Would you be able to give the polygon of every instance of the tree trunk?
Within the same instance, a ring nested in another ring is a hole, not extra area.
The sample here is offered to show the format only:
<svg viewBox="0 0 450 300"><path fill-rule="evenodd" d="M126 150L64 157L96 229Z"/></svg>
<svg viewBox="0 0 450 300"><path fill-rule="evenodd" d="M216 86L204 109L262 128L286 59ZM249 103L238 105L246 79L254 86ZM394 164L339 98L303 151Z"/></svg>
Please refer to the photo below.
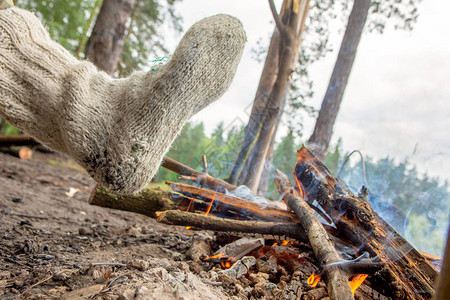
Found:
<svg viewBox="0 0 450 300"><path fill-rule="evenodd" d="M91 9L91 14L83 30L83 34L82 34L78 45L76 49L76 54L79 58L80 57L82 52L82 49L85 49L86 44L89 30L90 29L95 17L96 17L98 12L99 8L103 1L101 0L96 0L96 1L92 10Z"/></svg>
<svg viewBox="0 0 450 300"><path fill-rule="evenodd" d="M270 93L278 75L279 48L280 44L280 34L277 28L275 28L271 40L258 88L256 93L248 123L245 129L245 133L244 140L242 144L240 152L227 181L233 184L236 184L241 170L247 159L252 148L256 142L264 117L264 113ZM284 7L286 1L284 1L283 6Z"/></svg>
<svg viewBox="0 0 450 300"><path fill-rule="evenodd" d="M339 52L320 111L315 126L314 130L308 142L312 144L313 153L321 159L325 157L333 131L333 127L335 122L353 64L356 55L357 49L367 17L371 2L370 0L355 0L353 6Z"/></svg>
<svg viewBox="0 0 450 300"><path fill-rule="evenodd" d="M301 35L304 29L304 24L309 6L309 0L293 0L295 1L284 0L281 14L283 31L288 32L290 36L281 32L279 38L278 52L269 52L266 61L266 65L273 59L277 59L277 69L275 81L270 87L270 82L263 82L268 85L261 88L262 79L255 99L261 98L260 102L255 101L250 120L249 125L256 120L255 124L256 134L246 138L243 146L250 145L249 153L244 159L244 167L239 176L238 184L243 184L248 186L252 191L256 192L259 184L269 150L281 118L285 101L285 97L289 81L289 77L294 68L296 62L301 41ZM262 77L268 75L264 74L266 67L263 71ZM269 54L276 56L276 58L269 56ZM250 138L252 142L250 143L247 138ZM261 107L263 107L262 113L260 113ZM277 39L273 37L272 42ZM255 108L257 104L259 109ZM259 114L253 115L254 112ZM281 31L279 27L277 31Z"/></svg>
<svg viewBox="0 0 450 300"><path fill-rule="evenodd" d="M271 174L273 171L273 167L272 161L273 163L274 153L275 135L272 136L272 137L264 164L264 168L260 179L257 191L257 194L262 195L266 194L268 190ZM278 128L276 128L275 131L276 133Z"/></svg>
<svg viewBox="0 0 450 300"><path fill-rule="evenodd" d="M124 44L124 39L126 28L126 24L130 16L134 4L134 0L104 0L91 35L87 43L85 54L86 58L96 65L100 69L111 75L115 73L117 65L120 59Z"/></svg>

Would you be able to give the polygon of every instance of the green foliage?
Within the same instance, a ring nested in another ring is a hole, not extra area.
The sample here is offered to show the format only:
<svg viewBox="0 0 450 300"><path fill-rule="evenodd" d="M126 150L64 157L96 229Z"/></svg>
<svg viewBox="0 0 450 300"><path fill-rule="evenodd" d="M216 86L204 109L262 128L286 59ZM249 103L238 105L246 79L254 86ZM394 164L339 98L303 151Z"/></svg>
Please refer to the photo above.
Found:
<svg viewBox="0 0 450 300"><path fill-rule="evenodd" d="M213 176L221 178L230 172L232 166L232 162L236 159L240 144L243 138L243 127L239 128L233 127L228 129L226 133L222 122L217 126L210 137L205 136L203 123L195 124L188 122L184 127L181 132L174 142L167 156L198 170L202 170L203 166L202 161L202 155L206 154L208 165L208 173ZM157 175L158 182L166 180L176 181L178 175L161 167Z"/></svg>
<svg viewBox="0 0 450 300"><path fill-rule="evenodd" d="M65 48L75 54L76 49L83 33L83 29L94 7L96 0L72 1L58 0L52 1L20 0L16 4L17 6L31 11L35 13L43 23L52 38L60 43Z"/></svg>
<svg viewBox="0 0 450 300"><path fill-rule="evenodd" d="M7 121L2 118L0 118L0 135L16 135L20 134L21 131L10 124Z"/></svg>
<svg viewBox="0 0 450 300"><path fill-rule="evenodd" d="M170 27L176 32L182 31L181 22L181 17L176 14L174 10L174 5L178 0L136 0L132 12L131 20L129 21L124 48L119 67L119 71L120 75L126 75L130 73L134 70L138 70L150 65L155 56L162 56L168 52L164 45L163 26ZM96 23L88 24L89 19L98 0L68 1L61 0L49 1L25 0L20 0L16 2L17 6L34 12L43 23L52 38L58 42L65 48L75 54L77 49L85 38L84 35L89 34L90 30L86 30L86 26L91 27Z"/></svg>
<svg viewBox="0 0 450 300"><path fill-rule="evenodd" d="M129 24L124 48L118 70L121 76L127 75L134 70L139 70L148 66L153 61L155 57L159 57L168 54L168 50L164 46L164 37L161 33L165 30L160 29L168 25L176 32L182 32L181 17L174 12L174 3L181 0L154 0L150 1L144 0L137 0L132 12L130 24Z"/></svg>

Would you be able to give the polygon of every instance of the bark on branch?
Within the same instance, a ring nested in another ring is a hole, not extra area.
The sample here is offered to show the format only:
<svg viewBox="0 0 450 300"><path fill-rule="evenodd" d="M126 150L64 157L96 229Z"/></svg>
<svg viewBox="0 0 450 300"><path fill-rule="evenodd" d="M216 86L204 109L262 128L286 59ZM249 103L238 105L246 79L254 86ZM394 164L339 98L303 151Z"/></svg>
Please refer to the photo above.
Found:
<svg viewBox="0 0 450 300"><path fill-rule="evenodd" d="M257 221L243 221L226 219L213 216L187 212L178 210L167 210L169 211L159 212L156 214L158 223L159 222L170 225L192 226L200 229L227 232L236 232L256 234L269 235L277 237L281 237L285 236L295 239L300 242L307 242L308 240L301 225L297 223L281 223Z"/></svg>
<svg viewBox="0 0 450 300"><path fill-rule="evenodd" d="M183 176L191 176L194 181L196 179L201 186L215 190L221 192L225 192L226 190L231 191L235 190L237 187L222 180L211 176L205 173L200 172L187 166L180 163L175 160L168 157L165 157L161 165L163 167L174 172Z"/></svg>
<svg viewBox="0 0 450 300"><path fill-rule="evenodd" d="M200 198L206 198L209 202L214 201L218 204L226 205L226 210L234 210L242 216L249 212L252 216L261 220L290 222L295 223L297 219L296 219L295 215L290 212L271 205L263 205L247 200L221 193L188 185L166 181L166 184L170 185L173 190L181 193L190 197Z"/></svg>
<svg viewBox="0 0 450 300"><path fill-rule="evenodd" d="M335 249L324 228L321 223L307 203L293 190L285 174L276 169L276 174L275 183L286 204L292 209L301 223L307 235L314 252L319 262L322 266L341 261L341 259ZM337 266L333 266L326 269L325 275L324 279L327 285L328 292L331 299L354 299L348 280L347 275L344 271Z"/></svg>
<svg viewBox="0 0 450 300"><path fill-rule="evenodd" d="M142 192L132 195L120 195L113 193L108 190L97 185L90 194L89 204L104 207L125 211L133 212L145 215L154 218L156 217L155 212L172 209L178 208L179 204L173 201L169 191L165 191L159 188L150 189L146 188Z"/></svg>

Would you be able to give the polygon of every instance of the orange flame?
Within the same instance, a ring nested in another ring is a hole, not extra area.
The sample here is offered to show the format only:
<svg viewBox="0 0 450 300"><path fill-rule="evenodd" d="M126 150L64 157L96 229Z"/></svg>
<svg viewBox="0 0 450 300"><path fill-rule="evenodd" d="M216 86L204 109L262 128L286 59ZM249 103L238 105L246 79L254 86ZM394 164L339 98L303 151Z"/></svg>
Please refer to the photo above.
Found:
<svg viewBox="0 0 450 300"><path fill-rule="evenodd" d="M192 198L190 198L190 201L186 211L189 212L189 210L191 206L192 202L193 204L194 199Z"/></svg>
<svg viewBox="0 0 450 300"><path fill-rule="evenodd" d="M353 294L353 296L356 290L364 281L368 276L368 274L358 274L354 276L353 276L352 280L349 283Z"/></svg>
<svg viewBox="0 0 450 300"><path fill-rule="evenodd" d="M207 261L220 260L220 264L222 267L223 268L229 268L238 260L234 257L231 257L227 256L223 253L219 253L219 254L203 258L202 260L205 261ZM215 262L219 263L217 261Z"/></svg>
<svg viewBox="0 0 450 300"><path fill-rule="evenodd" d="M219 259L225 256L224 253L219 253L219 254L211 256L209 256L203 259L203 261L205 261L209 259Z"/></svg>
<svg viewBox="0 0 450 300"><path fill-rule="evenodd" d="M291 242L287 240L283 240L283 243L282 241L281 246L285 246L289 244Z"/></svg>
<svg viewBox="0 0 450 300"><path fill-rule="evenodd" d="M186 226L185 229L188 230L192 228L191 226Z"/></svg>
<svg viewBox="0 0 450 300"><path fill-rule="evenodd" d="M205 214L206 215L208 215L211 209L212 205L213 204L217 193L214 193L212 200Z"/></svg>
<svg viewBox="0 0 450 300"><path fill-rule="evenodd" d="M315 275L315 273L311 273L313 274L308 278L307 282L311 287L315 287L317 285L321 278L321 275Z"/></svg>

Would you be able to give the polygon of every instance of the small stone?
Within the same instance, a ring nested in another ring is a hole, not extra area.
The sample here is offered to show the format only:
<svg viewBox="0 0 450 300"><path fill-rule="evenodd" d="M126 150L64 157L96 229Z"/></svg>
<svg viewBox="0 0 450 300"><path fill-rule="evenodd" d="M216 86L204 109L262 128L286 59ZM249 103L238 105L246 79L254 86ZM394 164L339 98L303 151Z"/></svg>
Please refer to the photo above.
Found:
<svg viewBox="0 0 450 300"><path fill-rule="evenodd" d="M34 257L32 258L46 260L51 260L55 258L55 256L47 254L37 254L32 256Z"/></svg>
<svg viewBox="0 0 450 300"><path fill-rule="evenodd" d="M127 267L129 268L133 268L138 270L143 271L147 270L149 268L149 264L148 262L143 260L136 259L128 262Z"/></svg>
<svg viewBox="0 0 450 300"><path fill-rule="evenodd" d="M66 273L62 272L64 273L57 273L53 276L53 280L60 281L65 281L69 279L69 277Z"/></svg>
<svg viewBox="0 0 450 300"><path fill-rule="evenodd" d="M19 288L21 288L24 284L24 282L20 280L15 280L14 283L14 287Z"/></svg>
<svg viewBox="0 0 450 300"><path fill-rule="evenodd" d="M18 224L21 226L31 226L32 228L33 224L28 220L23 220Z"/></svg>
<svg viewBox="0 0 450 300"><path fill-rule="evenodd" d="M17 203L18 203L22 202L22 198L18 197L13 197L11 198L12 202Z"/></svg>
<svg viewBox="0 0 450 300"><path fill-rule="evenodd" d="M272 290L277 288L277 286L273 283L270 282L266 284L266 290Z"/></svg>
<svg viewBox="0 0 450 300"><path fill-rule="evenodd" d="M80 227L78 230L79 235L85 236L90 235L94 232L90 229L85 227Z"/></svg>

